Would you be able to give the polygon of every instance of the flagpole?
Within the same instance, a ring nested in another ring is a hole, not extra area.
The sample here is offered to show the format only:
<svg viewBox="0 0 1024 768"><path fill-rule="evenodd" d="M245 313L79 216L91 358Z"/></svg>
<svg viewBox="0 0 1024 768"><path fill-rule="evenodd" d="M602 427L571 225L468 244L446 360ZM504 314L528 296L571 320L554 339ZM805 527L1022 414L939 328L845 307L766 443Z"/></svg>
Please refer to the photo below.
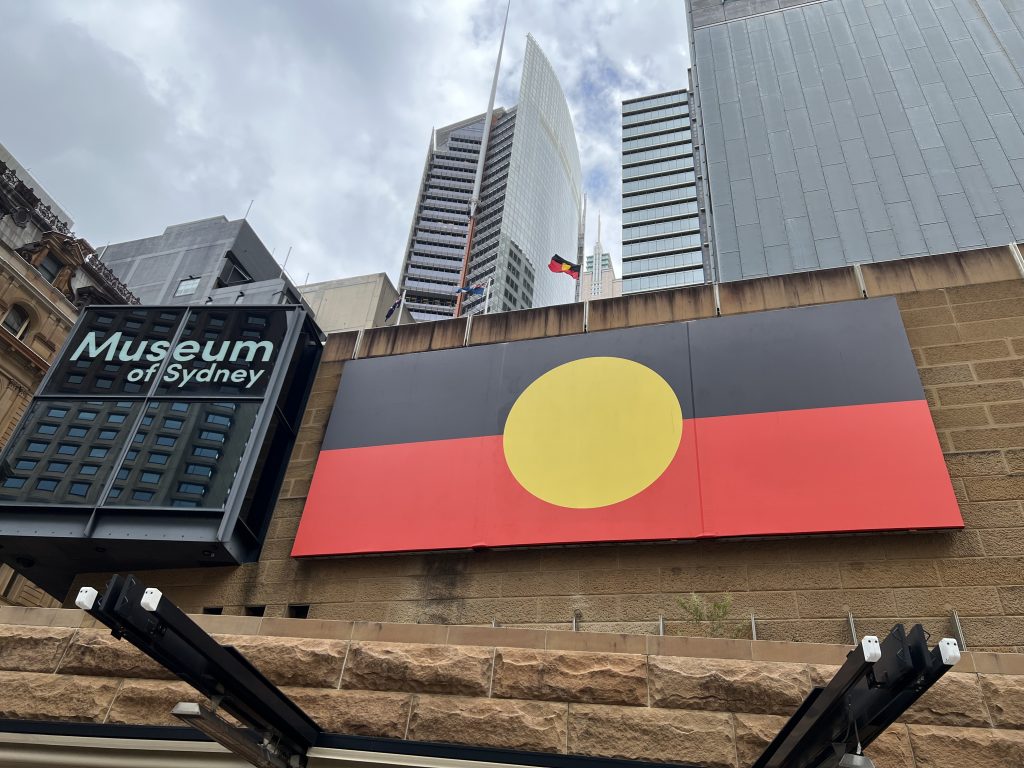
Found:
<svg viewBox="0 0 1024 768"><path fill-rule="evenodd" d="M511 2L508 0L488 104L485 114L483 131L471 198L470 197L466 245L460 272L459 281L460 287L466 283L475 232L480 194L493 118L494 104L499 77L501 61ZM460 292L457 297L453 316L457 318L461 315L464 295Z"/></svg>

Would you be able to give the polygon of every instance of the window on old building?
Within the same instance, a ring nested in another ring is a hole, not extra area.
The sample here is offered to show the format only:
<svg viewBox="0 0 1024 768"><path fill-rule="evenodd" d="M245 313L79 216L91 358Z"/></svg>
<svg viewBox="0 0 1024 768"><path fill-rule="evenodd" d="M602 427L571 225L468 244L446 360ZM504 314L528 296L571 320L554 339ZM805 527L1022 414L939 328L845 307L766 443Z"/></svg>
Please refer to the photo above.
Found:
<svg viewBox="0 0 1024 768"><path fill-rule="evenodd" d="M17 338L22 339L25 337L29 326L29 315L26 309L20 305L14 304L8 311L4 317L2 324L5 329Z"/></svg>
<svg viewBox="0 0 1024 768"><path fill-rule="evenodd" d="M48 282L53 283L56 279L60 271L64 265L60 260L51 253L47 253L37 266L38 270Z"/></svg>

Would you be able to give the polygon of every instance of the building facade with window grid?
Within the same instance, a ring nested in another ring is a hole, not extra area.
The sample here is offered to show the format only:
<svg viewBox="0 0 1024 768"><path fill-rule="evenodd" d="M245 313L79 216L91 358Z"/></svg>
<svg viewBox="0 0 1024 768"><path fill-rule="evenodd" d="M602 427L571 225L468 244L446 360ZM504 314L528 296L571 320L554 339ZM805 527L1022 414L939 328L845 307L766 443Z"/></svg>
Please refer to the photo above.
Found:
<svg viewBox="0 0 1024 768"><path fill-rule="evenodd" d="M546 270L553 254L575 259L582 198L582 177L577 144L569 108L555 72L534 39L528 36L517 106L494 109L484 167L476 225L466 281L466 285L490 285L490 311L503 311L572 302L576 291L571 280ZM406 303L417 320L443 319L453 314L468 229L468 210L482 137L484 115L435 131L428 156L402 272L401 286L406 292ZM463 315L484 311L486 296L470 296L463 303Z"/></svg>
<svg viewBox="0 0 1024 768"><path fill-rule="evenodd" d="M694 167L694 155L690 124L688 91L679 90L623 101L622 109L622 292L629 293L705 282L706 275Z"/></svg>
<svg viewBox="0 0 1024 768"><path fill-rule="evenodd" d="M405 304L415 320L424 321L448 318L454 314L457 288L466 246L469 206L484 127L484 114L433 130L401 273L400 290L405 290ZM495 111L499 119L504 110Z"/></svg>

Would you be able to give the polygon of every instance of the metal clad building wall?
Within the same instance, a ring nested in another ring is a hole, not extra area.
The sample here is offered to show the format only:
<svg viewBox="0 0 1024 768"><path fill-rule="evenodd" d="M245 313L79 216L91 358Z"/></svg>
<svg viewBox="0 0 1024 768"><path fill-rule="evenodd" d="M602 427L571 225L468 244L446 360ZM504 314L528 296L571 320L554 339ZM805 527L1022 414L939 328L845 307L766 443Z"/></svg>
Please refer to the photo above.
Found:
<svg viewBox="0 0 1024 768"><path fill-rule="evenodd" d="M693 0L690 10L702 127L707 158L714 246L722 281L999 245L1024 238L1024 79L1024 10L1009 0L831 0L778 10L778 2L710 4Z"/></svg>

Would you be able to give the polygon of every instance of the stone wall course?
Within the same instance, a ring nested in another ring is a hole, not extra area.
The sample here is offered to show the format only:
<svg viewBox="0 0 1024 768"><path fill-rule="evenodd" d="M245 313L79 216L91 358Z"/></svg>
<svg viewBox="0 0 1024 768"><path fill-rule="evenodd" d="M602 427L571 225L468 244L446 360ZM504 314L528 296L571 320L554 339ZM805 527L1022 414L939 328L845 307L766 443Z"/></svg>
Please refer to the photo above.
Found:
<svg viewBox="0 0 1024 768"><path fill-rule="evenodd" d="M330 732L361 736L401 739L405 737L413 696L409 694L286 687L282 690L323 728Z"/></svg>
<svg viewBox="0 0 1024 768"><path fill-rule="evenodd" d="M350 647L341 685L343 689L383 690L436 693L476 696L486 695L489 689L494 652L493 648L466 646L442 646L362 642L353 642Z"/></svg>
<svg viewBox="0 0 1024 768"><path fill-rule="evenodd" d="M916 768L1011 768L1024 764L1024 732L1014 731L1000 731L976 728L951 728L923 725L910 725L909 732Z"/></svg>
<svg viewBox="0 0 1024 768"><path fill-rule="evenodd" d="M780 714L792 714L809 692L811 687L806 666L784 663L766 664L762 662L697 659L651 656L649 660L650 700L653 707L714 710L726 712L737 711L751 713Z"/></svg>
<svg viewBox="0 0 1024 768"><path fill-rule="evenodd" d="M114 638L108 629L90 629L82 628L75 634L57 669L63 675L90 675L114 677L171 679L173 675L132 645Z"/></svg>
<svg viewBox="0 0 1024 768"><path fill-rule="evenodd" d="M905 725L894 724L878 737L865 751L874 763L876 768L916 768L914 757L911 746L909 731Z"/></svg>
<svg viewBox="0 0 1024 768"><path fill-rule="evenodd" d="M181 726L181 721L170 713L178 702L199 700L208 706L206 699L198 694L196 690L184 682L176 681L136 680L123 680L118 690L105 719L106 724L141 724L148 725Z"/></svg>
<svg viewBox="0 0 1024 768"><path fill-rule="evenodd" d="M571 704L569 709L568 752L572 754L660 762L700 763L708 768L737 768L737 759L731 715L717 712L653 709L576 704Z"/></svg>
<svg viewBox="0 0 1024 768"><path fill-rule="evenodd" d="M102 723L117 692L119 681L113 678L24 672L0 672L0 719L43 720L58 720Z"/></svg>
<svg viewBox="0 0 1024 768"><path fill-rule="evenodd" d="M312 638L281 638L266 636L234 635L215 635L215 639L225 645L231 645L244 655L275 685L297 686L319 688L337 688L340 682L342 670L349 644L342 641Z"/></svg>
<svg viewBox="0 0 1024 768"><path fill-rule="evenodd" d="M551 753L562 753L566 752L567 706L563 704L509 700L487 700L450 696L416 696L409 722L407 738L411 740L441 742Z"/></svg>
<svg viewBox="0 0 1024 768"><path fill-rule="evenodd" d="M21 626L0 624L0 669L5 670L25 672L55 672L76 630L72 628L44 626Z"/></svg>
<svg viewBox="0 0 1024 768"><path fill-rule="evenodd" d="M982 692L977 675L963 672L947 672L908 710L901 720L908 723L958 726L989 727L991 722L982 697Z"/></svg>
<svg viewBox="0 0 1024 768"><path fill-rule="evenodd" d="M645 656L620 653L561 652L524 649L500 649L495 653L492 692L493 697L503 698L646 706L648 700L647 661Z"/></svg>
<svg viewBox="0 0 1024 768"><path fill-rule="evenodd" d="M738 761L738 765L744 768L750 767L771 742L788 719L787 717L773 715L741 713L733 716L736 749Z"/></svg>

